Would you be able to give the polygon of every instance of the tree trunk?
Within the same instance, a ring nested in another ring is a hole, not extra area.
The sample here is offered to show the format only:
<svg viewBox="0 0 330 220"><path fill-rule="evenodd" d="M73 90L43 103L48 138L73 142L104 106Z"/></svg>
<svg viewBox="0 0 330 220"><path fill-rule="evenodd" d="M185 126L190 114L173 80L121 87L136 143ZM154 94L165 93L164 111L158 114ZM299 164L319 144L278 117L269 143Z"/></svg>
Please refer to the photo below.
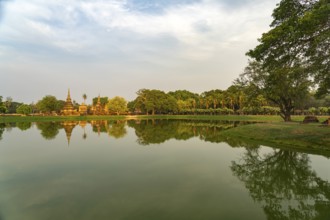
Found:
<svg viewBox="0 0 330 220"><path fill-rule="evenodd" d="M293 107L291 105L287 105L285 106L284 106L280 108L281 110L280 116L282 117L285 122L289 122L292 121L291 118L292 111Z"/></svg>
<svg viewBox="0 0 330 220"><path fill-rule="evenodd" d="M292 121L291 118L291 113L287 114L288 113L284 114L284 117L283 118L285 122L289 122Z"/></svg>

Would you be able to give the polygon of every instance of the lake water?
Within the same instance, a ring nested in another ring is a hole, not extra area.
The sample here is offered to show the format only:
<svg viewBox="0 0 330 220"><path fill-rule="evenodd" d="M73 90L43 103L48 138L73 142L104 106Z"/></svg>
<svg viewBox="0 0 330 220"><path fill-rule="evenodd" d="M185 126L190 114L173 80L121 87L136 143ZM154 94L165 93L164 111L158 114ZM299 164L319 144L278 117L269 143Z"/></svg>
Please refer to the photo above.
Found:
<svg viewBox="0 0 330 220"><path fill-rule="evenodd" d="M330 159L324 156L271 148L228 138L222 134L223 130L230 129L235 126L245 126L241 123L177 120L105 121L44 123L22 123L0 124L0 220L71 220L75 219L120 220L187 220L276 219L330 219Z"/></svg>

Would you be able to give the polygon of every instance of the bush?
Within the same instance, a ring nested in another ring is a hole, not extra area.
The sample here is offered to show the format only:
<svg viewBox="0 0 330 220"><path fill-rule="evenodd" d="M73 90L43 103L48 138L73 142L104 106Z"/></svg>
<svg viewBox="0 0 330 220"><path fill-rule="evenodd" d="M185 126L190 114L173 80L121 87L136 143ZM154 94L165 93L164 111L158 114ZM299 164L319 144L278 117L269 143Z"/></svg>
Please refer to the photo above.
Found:
<svg viewBox="0 0 330 220"><path fill-rule="evenodd" d="M22 114L26 115L31 114L32 110L31 106L24 104L20 105L16 110L16 113L21 114Z"/></svg>

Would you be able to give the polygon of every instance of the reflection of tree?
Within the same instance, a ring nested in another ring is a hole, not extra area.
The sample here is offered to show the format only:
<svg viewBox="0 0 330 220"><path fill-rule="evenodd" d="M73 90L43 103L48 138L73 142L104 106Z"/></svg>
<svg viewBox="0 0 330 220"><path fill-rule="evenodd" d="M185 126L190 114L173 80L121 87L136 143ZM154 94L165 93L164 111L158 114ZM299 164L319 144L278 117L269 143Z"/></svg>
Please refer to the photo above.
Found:
<svg viewBox="0 0 330 220"><path fill-rule="evenodd" d="M62 126L58 123L54 122L39 122L37 123L37 127L40 131L41 129L41 134L45 139L50 140L55 138L59 132L59 130L61 127Z"/></svg>
<svg viewBox="0 0 330 220"><path fill-rule="evenodd" d="M121 138L125 136L127 133L127 131L125 127L126 124L125 121L117 121L115 122L109 127L108 132L109 136L111 136L117 139L117 138Z"/></svg>
<svg viewBox="0 0 330 220"><path fill-rule="evenodd" d="M23 131L28 129L31 128L32 124L31 122L17 122L16 125L19 129Z"/></svg>
<svg viewBox="0 0 330 220"><path fill-rule="evenodd" d="M0 140L2 140L2 136L5 129L5 124L4 123L0 123Z"/></svg>
<svg viewBox="0 0 330 220"><path fill-rule="evenodd" d="M103 120L99 120L97 121L92 121L90 122L93 128L93 132L97 132L100 136L100 133L108 133L110 137L111 136L115 138L121 138L125 136L127 132L126 127L125 129L126 124L125 121L111 121Z"/></svg>
<svg viewBox="0 0 330 220"><path fill-rule="evenodd" d="M177 124L166 120L142 120L141 122L137 123L134 121L130 121L128 122L129 126L133 127L138 138L138 143L142 145L155 144L163 143L164 142L174 137L176 133Z"/></svg>
<svg viewBox="0 0 330 220"><path fill-rule="evenodd" d="M109 124L108 126L108 121L104 120L98 120L96 121L92 121L90 122L93 128L93 132L95 132L99 134L100 136L100 133L106 133L108 132Z"/></svg>
<svg viewBox="0 0 330 220"><path fill-rule="evenodd" d="M265 213L269 219L289 219L330 219L330 182L320 179L315 172L311 170L307 154L300 153L281 150L275 150L270 154L260 155L258 149L247 149L247 151L241 159L242 163L232 162L231 168L235 176L245 183L246 188L248 189L252 198L256 201L262 203Z"/></svg>
<svg viewBox="0 0 330 220"><path fill-rule="evenodd" d="M235 127L242 124L233 122L223 121L211 121L185 120L143 120L138 122L136 121L128 121L128 125L134 128L135 132L138 137L138 143L144 145L162 143L170 139L182 140L186 140L194 137L198 137L202 140L209 142L213 142L217 143L224 142L232 142L231 145L238 146L242 146L233 141L235 140L229 139L221 134L221 131Z"/></svg>

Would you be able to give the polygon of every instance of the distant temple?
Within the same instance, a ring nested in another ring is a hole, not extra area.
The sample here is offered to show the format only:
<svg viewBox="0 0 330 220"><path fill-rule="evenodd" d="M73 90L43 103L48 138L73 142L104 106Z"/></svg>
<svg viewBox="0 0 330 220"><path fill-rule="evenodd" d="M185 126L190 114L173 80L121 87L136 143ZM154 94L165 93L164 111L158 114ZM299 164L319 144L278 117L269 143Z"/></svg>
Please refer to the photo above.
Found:
<svg viewBox="0 0 330 220"><path fill-rule="evenodd" d="M71 100L70 94L70 90L68 90L68 93L66 101L64 106L61 112L63 116L64 115L79 115L79 111L78 113L77 110L75 110Z"/></svg>
<svg viewBox="0 0 330 220"><path fill-rule="evenodd" d="M88 108L86 104L84 103L83 103L79 106L79 110L78 110L80 115L87 115Z"/></svg>
<svg viewBox="0 0 330 220"><path fill-rule="evenodd" d="M100 95L99 94L98 99L96 104L92 106L91 111L93 115L106 115L108 114L108 110L107 106L102 106L100 99Z"/></svg>

